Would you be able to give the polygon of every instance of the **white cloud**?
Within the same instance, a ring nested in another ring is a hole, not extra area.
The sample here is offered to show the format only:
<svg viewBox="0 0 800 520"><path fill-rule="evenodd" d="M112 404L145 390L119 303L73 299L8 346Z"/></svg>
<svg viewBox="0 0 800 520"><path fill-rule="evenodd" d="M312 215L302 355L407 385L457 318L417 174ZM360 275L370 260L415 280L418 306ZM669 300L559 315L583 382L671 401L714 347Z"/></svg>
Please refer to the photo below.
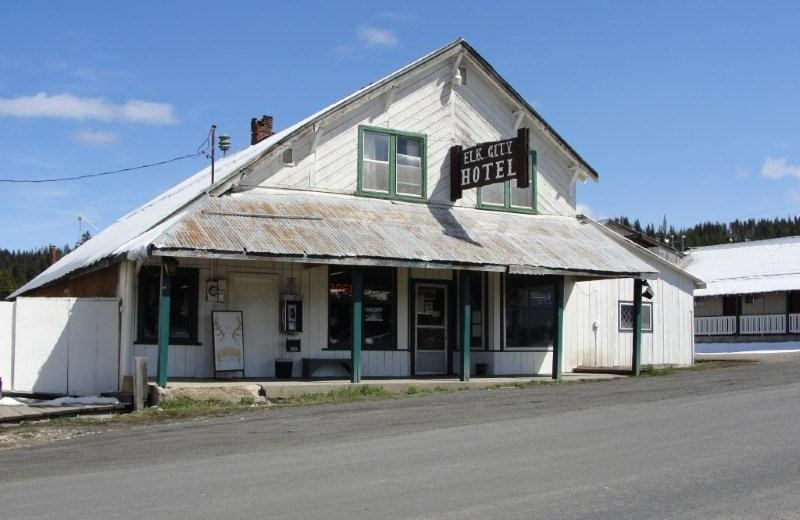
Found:
<svg viewBox="0 0 800 520"><path fill-rule="evenodd" d="M77 142L96 145L111 144L118 142L119 138L118 134L113 132L99 131L95 131L87 129L76 131L72 136L73 140Z"/></svg>
<svg viewBox="0 0 800 520"><path fill-rule="evenodd" d="M133 99L121 104L112 103L102 98L84 98L65 93L49 95L43 91L32 96L22 96L14 98L0 98L0 116L27 118L41 117L67 119L111 121L121 121L159 125L176 124L177 120L173 112L173 105L166 103L145 101Z"/></svg>
<svg viewBox="0 0 800 520"><path fill-rule="evenodd" d="M357 39L369 46L382 46L386 47L398 45L399 40L395 33L388 29L367 25L362 25L357 28Z"/></svg>
<svg viewBox="0 0 800 520"><path fill-rule="evenodd" d="M781 179L785 177L793 177L800 178L800 166L790 164L786 158L775 158L767 157L764 162L761 169L761 175L766 178L773 179Z"/></svg>

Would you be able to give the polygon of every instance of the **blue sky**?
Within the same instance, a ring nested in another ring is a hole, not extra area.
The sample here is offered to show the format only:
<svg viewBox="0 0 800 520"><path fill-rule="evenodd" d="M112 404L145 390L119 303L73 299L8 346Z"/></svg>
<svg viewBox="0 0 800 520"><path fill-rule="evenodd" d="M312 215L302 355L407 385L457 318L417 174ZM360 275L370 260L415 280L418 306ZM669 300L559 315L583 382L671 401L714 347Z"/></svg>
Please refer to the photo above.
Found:
<svg viewBox="0 0 800 520"><path fill-rule="evenodd" d="M673 225L686 225L708 219L797 214L800 210L800 5L796 2L495 2L425 3L327 2L322 3L142 2L125 4L108 2L3 2L0 9L0 177L38 178L89 173L162 160L194 151L203 140L212 122L232 136L234 149L249 144L249 119L272 113L279 129L459 36L464 36L600 172L600 182L579 187L578 200L596 217L624 215L659 224L664 214ZM203 159L189 159L166 166L92 181L37 185L2 185L0 248L23 248L77 240L77 216L83 215L100 228L204 166Z"/></svg>

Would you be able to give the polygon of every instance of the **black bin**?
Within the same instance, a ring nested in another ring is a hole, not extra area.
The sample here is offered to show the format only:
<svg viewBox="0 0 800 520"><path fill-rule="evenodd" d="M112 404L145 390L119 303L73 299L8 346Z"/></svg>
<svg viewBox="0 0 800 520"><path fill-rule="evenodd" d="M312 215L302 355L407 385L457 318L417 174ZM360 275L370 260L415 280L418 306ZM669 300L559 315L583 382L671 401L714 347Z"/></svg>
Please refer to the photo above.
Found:
<svg viewBox="0 0 800 520"><path fill-rule="evenodd" d="M288 379L292 377L293 361L291 360L275 360L275 377L279 379Z"/></svg>

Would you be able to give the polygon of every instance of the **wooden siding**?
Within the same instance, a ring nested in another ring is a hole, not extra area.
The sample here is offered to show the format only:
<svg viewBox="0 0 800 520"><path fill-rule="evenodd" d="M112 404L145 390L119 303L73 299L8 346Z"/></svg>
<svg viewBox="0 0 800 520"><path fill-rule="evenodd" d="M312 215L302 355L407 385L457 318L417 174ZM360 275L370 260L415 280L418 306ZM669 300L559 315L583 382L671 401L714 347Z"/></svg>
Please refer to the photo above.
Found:
<svg viewBox="0 0 800 520"><path fill-rule="evenodd" d="M569 280L565 285L566 300L565 317L565 372L580 365L615 367L625 367L631 365L632 331L619 331L619 300L633 301L633 279L596 281L579 281ZM673 271L663 269L658 279L648 281L655 292L653 302L653 332L643 333L642 356L642 365L690 365L693 361L694 344L693 335L693 288L690 280Z"/></svg>
<svg viewBox="0 0 800 520"><path fill-rule="evenodd" d="M260 162L242 184L242 188L259 185L351 194L356 192L358 125L368 125L425 134L427 138L427 198L431 203L452 204L449 199L449 148L454 144L468 145L515 135L515 107L509 106L494 84L467 61L468 85L452 87L449 81L452 63L444 63L417 75L409 76L398 83L390 105L386 107L387 96L378 96L343 114L324 126L316 149L312 149L314 138L310 132L300 136L291 144L295 164L283 165L280 152ZM575 214L575 180L569 169L569 159L552 145L526 118L522 124L531 127L531 147L538 153L537 206L540 213L570 215ZM476 189L466 190L458 205L474 207L476 203Z"/></svg>
<svg viewBox="0 0 800 520"><path fill-rule="evenodd" d="M104 268L88 272L72 278L64 278L26 293L23 296L32 297L116 297L119 265L114 264Z"/></svg>

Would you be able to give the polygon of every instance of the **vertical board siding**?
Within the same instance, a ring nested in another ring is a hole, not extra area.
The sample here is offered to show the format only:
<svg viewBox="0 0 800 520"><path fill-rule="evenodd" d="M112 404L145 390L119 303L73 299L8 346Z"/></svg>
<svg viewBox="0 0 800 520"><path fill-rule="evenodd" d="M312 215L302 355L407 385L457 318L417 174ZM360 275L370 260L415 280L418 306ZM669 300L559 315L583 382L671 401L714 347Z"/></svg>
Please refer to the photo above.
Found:
<svg viewBox="0 0 800 520"><path fill-rule="evenodd" d="M618 280L583 281L567 284L567 302L565 310L565 360L570 370L578 365L615 367L630 367L632 348L632 331L619 331L619 300L631 301L633 297L633 279L617 279ZM648 281L655 292L653 300L653 332L643 333L642 352L642 362L646 365L687 365L692 363L694 347L692 336L692 281L669 269L663 269L658 279Z"/></svg>

